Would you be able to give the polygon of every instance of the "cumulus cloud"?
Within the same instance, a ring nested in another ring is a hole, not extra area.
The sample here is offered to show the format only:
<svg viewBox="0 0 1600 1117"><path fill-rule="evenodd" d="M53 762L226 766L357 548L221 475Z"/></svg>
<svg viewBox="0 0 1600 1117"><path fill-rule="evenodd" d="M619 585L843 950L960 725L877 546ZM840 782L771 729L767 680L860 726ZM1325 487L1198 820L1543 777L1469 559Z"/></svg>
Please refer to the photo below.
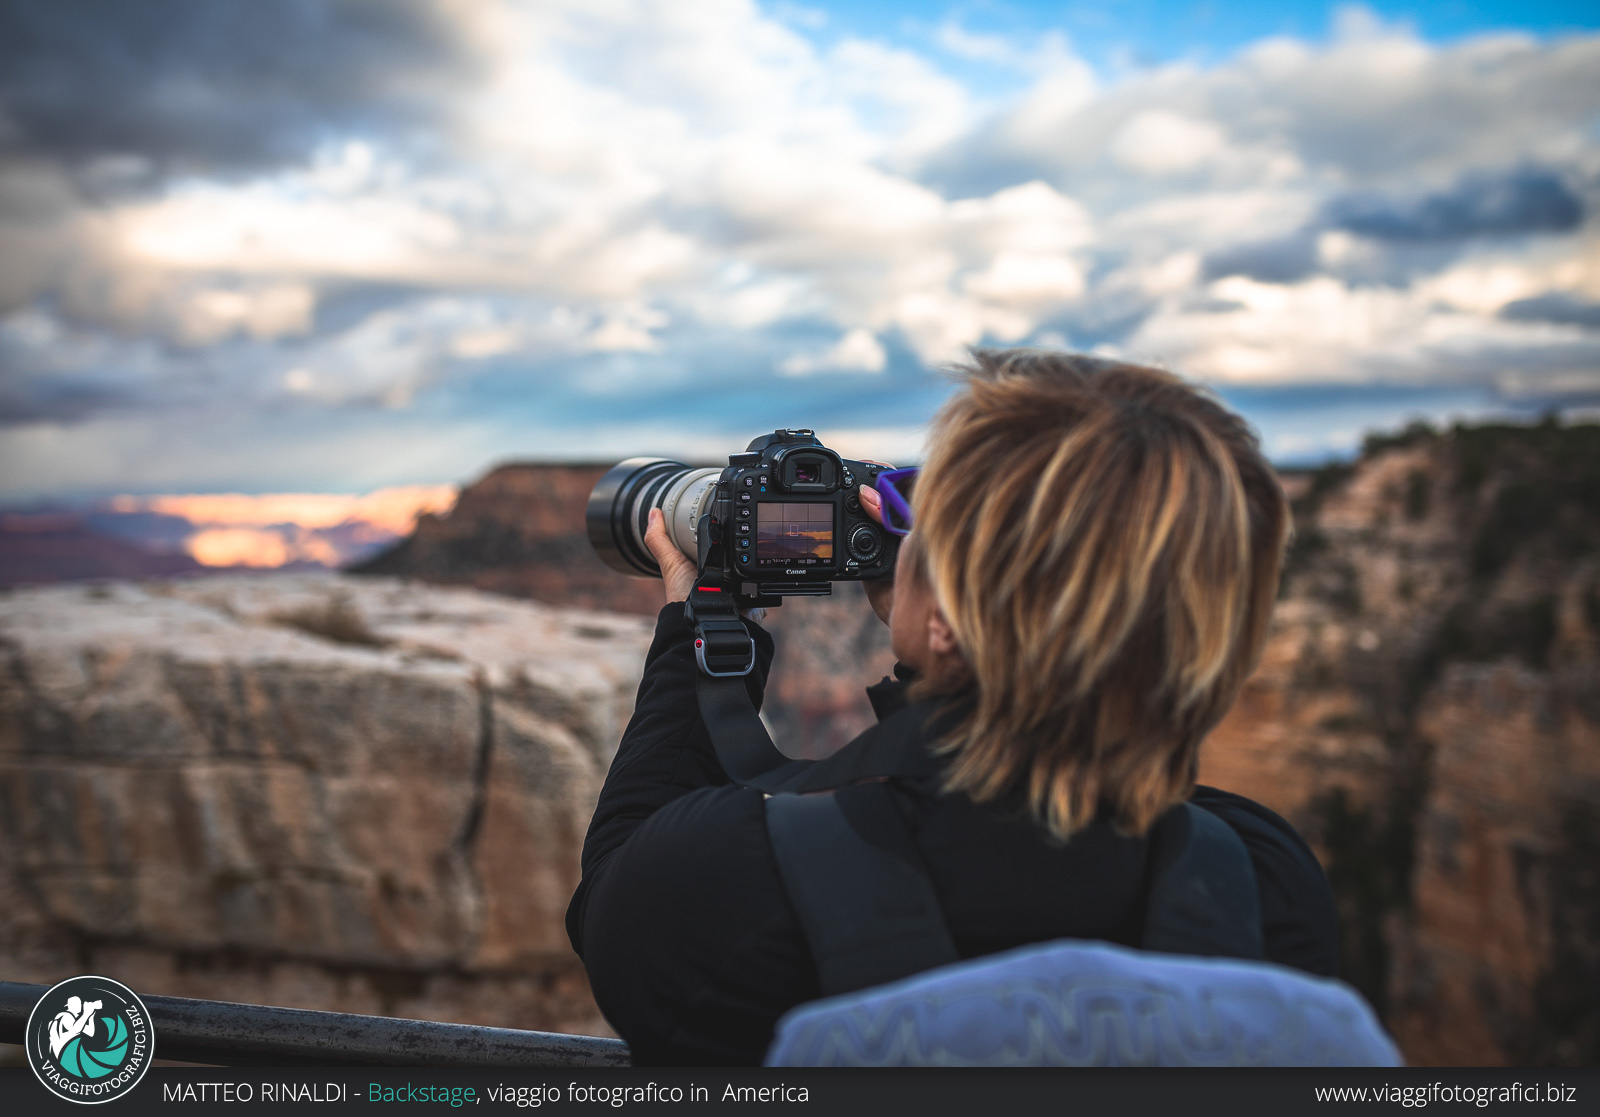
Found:
<svg viewBox="0 0 1600 1117"><path fill-rule="evenodd" d="M1100 76L1055 35L1025 49L945 23L934 34L944 54L1011 69L1026 88L1000 102L979 95L906 42L806 38L816 13L737 0L468 0L229 2L63 5L35 1L0 11L0 420L41 446L40 427L199 408L295 414L499 407L516 391L547 399L544 423L601 422L598 400L633 399L642 412L703 417L706 398L777 423L768 411L898 398L970 344L1057 343L1156 360L1224 384L1371 383L1476 384L1503 391L1589 391L1599 306L1600 36L1488 36L1437 46L1370 18L1347 18L1326 43L1268 38L1213 66L1178 64ZM771 397L741 395L760 379Z"/></svg>
<svg viewBox="0 0 1600 1117"><path fill-rule="evenodd" d="M1205 262L1206 277L1213 279L1237 274L1270 283L1292 283L1314 272L1320 264L1319 241L1314 230L1302 229L1280 237L1228 245L1207 255Z"/></svg>
<svg viewBox="0 0 1600 1117"><path fill-rule="evenodd" d="M1148 109L1137 114L1120 127L1111 143L1111 156L1120 166L1141 174L1161 176L1191 170L1227 150L1226 137L1214 123L1193 119L1165 109Z"/></svg>
<svg viewBox="0 0 1600 1117"><path fill-rule="evenodd" d="M836 344L822 351L796 354L783 360L779 366L779 371L788 376L804 376L819 372L856 372L877 373L883 371L887 363L887 354L883 346L870 331L858 328L844 335Z"/></svg>
<svg viewBox="0 0 1600 1117"><path fill-rule="evenodd" d="M1470 237L1569 232L1583 223L1584 204L1555 173L1524 168L1501 174L1471 173L1452 189L1414 199L1354 196L1337 199L1329 206L1328 225L1381 240L1414 241L1452 241Z"/></svg>
<svg viewBox="0 0 1600 1117"><path fill-rule="evenodd" d="M206 168L255 167L299 159L320 140L356 132L385 131L439 119L453 86L472 77L476 59L446 3L427 0L322 3L306 0L260 3L253 0L78 0L66 5L45 0L14 0L0 8L0 104L6 125L0 141L8 152L60 156L76 163L112 155L156 164L174 161Z"/></svg>
<svg viewBox="0 0 1600 1117"><path fill-rule="evenodd" d="M1581 383L1585 391L1600 389L1600 337L1578 329L1488 317L1447 304L1423 291L1366 286L1350 287L1327 275L1292 284L1272 284L1235 276L1210 285L1207 299L1170 306L1145 321L1126 343L1130 350L1157 355L1195 375L1227 383L1284 383L1287 369L1298 379L1313 382L1486 382L1523 391L1536 387L1541 370L1572 382L1571 373L1593 369Z"/></svg>
<svg viewBox="0 0 1600 1117"><path fill-rule="evenodd" d="M1500 309L1501 317L1518 321L1547 322L1596 329L1600 329L1600 302L1584 301L1563 293L1550 293L1507 302Z"/></svg>

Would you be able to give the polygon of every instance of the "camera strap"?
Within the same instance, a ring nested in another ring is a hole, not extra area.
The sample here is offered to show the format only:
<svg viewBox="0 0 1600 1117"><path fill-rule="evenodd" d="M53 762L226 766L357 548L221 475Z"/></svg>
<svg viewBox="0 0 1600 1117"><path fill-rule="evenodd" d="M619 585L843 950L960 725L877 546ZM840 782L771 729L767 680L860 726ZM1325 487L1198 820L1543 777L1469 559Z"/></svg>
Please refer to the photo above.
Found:
<svg viewBox="0 0 1600 1117"><path fill-rule="evenodd" d="M693 630L697 665L696 692L701 715L716 753L726 773L735 783L748 784L789 759L778 751L760 718L748 684L755 662L755 644L737 607L732 588L718 571L703 569L685 603L685 616Z"/></svg>

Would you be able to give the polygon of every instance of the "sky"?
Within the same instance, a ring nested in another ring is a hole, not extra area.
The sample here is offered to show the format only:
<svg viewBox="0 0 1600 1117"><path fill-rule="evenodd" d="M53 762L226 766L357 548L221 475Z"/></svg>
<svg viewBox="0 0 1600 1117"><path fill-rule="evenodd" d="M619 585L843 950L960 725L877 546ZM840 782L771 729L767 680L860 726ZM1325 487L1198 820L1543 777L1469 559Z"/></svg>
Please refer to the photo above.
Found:
<svg viewBox="0 0 1600 1117"><path fill-rule="evenodd" d="M1159 364L1211 386L1255 423L1275 461L1306 464L1353 451L1365 431L1426 419L1595 413L1600 384L1600 8L1575 4L1056 3L756 3L749 0L141 0L0 0L0 503L171 493L342 493L464 482L504 459L610 460L645 453L713 461L775 426L809 426L847 455L914 461L928 420L956 383L946 369L974 344L1079 349Z"/></svg>

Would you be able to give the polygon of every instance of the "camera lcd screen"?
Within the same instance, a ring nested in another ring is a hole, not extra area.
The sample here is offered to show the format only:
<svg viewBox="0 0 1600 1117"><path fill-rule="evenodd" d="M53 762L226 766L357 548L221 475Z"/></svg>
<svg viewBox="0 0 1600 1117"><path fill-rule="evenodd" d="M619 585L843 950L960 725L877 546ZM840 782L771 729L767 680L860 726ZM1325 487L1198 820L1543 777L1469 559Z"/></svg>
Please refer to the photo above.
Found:
<svg viewBox="0 0 1600 1117"><path fill-rule="evenodd" d="M833 507L831 503L758 502L757 507L756 560L759 567L784 566L811 566L832 565L834 557Z"/></svg>

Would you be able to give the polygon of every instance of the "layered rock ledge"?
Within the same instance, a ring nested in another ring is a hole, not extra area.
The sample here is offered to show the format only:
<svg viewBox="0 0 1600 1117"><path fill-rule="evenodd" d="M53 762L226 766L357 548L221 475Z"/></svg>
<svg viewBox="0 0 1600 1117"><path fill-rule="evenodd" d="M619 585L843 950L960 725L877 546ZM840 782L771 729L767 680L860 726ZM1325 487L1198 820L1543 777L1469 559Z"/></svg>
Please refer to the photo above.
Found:
<svg viewBox="0 0 1600 1117"><path fill-rule="evenodd" d="M632 704L651 625L636 616L567 610L480 593L376 579L289 575L29 590L0 595L0 970L11 980L50 982L85 971L119 976L141 991L533 1028L605 1033L561 924L594 800Z"/></svg>

